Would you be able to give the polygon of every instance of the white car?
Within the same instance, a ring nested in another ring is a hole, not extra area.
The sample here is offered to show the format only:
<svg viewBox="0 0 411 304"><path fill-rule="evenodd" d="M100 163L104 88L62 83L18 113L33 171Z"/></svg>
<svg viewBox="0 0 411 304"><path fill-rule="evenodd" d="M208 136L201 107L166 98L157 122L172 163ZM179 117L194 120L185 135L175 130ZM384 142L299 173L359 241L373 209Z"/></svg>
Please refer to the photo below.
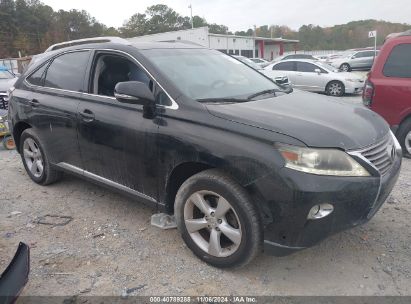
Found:
<svg viewBox="0 0 411 304"><path fill-rule="evenodd" d="M303 60L285 60L268 65L261 71L267 76L273 79L279 76L286 75L294 88L314 92L323 92L332 96L342 96L346 93L353 94L361 92L364 84L364 79L352 73L342 72L333 67L319 61Z"/></svg>
<svg viewBox="0 0 411 304"><path fill-rule="evenodd" d="M264 59L260 58L248 58L252 61L258 65L263 68L263 67L267 66L270 62Z"/></svg>

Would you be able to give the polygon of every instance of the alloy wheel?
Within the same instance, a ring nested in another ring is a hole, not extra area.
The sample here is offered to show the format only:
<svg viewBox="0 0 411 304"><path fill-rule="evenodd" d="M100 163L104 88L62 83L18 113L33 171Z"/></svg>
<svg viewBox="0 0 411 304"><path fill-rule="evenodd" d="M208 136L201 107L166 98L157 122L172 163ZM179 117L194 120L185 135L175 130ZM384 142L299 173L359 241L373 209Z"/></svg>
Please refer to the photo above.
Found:
<svg viewBox="0 0 411 304"><path fill-rule="evenodd" d="M345 72L348 72L349 70L349 66L347 64L343 64L341 67L341 70Z"/></svg>
<svg viewBox="0 0 411 304"><path fill-rule="evenodd" d="M28 169L34 177L38 178L42 176L44 170L44 166L43 157L40 150L39 146L36 143L32 138L26 138L26 139L23 144L23 154L26 165Z"/></svg>
<svg viewBox="0 0 411 304"><path fill-rule="evenodd" d="M242 238L242 232L239 218L232 206L228 201L219 194L206 190L193 193L186 202L184 208L184 224L191 238L197 246L210 255L217 257L226 257L235 253L240 245Z"/></svg>
<svg viewBox="0 0 411 304"><path fill-rule="evenodd" d="M329 86L328 91L330 95L335 96L340 96L342 92L343 89L341 84L336 82L329 84Z"/></svg>
<svg viewBox="0 0 411 304"><path fill-rule="evenodd" d="M410 130L406 136L405 135L405 140L404 144L406 149L409 155L410 153L411 155L411 132Z"/></svg>

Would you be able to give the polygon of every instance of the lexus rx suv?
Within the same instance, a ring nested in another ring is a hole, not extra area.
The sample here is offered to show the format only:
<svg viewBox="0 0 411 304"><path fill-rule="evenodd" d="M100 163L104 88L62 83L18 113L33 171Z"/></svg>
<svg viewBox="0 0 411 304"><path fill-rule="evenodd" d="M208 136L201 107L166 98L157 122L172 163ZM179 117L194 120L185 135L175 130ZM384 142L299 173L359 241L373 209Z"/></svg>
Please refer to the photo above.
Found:
<svg viewBox="0 0 411 304"><path fill-rule="evenodd" d="M27 173L33 181L43 186L58 181L64 171L129 195L144 203L152 204L157 210L175 215L178 229L187 245L199 258L216 267L230 267L248 264L261 250L280 256L311 246L334 233L367 222L383 204L397 180L401 163L401 149L384 119L364 107L336 102L328 97L293 90L283 90L267 77L235 59L218 51L180 42L136 43L102 42L64 47L44 53L19 79L10 93L9 119L12 133Z"/></svg>

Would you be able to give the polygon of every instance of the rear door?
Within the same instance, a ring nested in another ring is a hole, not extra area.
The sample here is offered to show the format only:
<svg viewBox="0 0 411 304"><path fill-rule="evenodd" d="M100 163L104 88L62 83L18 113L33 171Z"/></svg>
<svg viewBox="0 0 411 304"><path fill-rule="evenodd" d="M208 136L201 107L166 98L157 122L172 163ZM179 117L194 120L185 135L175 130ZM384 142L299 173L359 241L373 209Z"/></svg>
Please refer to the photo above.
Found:
<svg viewBox="0 0 411 304"><path fill-rule="evenodd" d="M77 109L84 92L84 80L86 68L90 57L90 51L86 50L63 53L55 57L43 65L28 77L26 78L25 83L29 91L26 95L24 103L32 124L38 134L44 145L51 162L55 164L62 163L66 163L78 167L82 167L80 154L77 137Z"/></svg>
<svg viewBox="0 0 411 304"><path fill-rule="evenodd" d="M276 76L277 77L287 76L289 80L292 84L294 84L295 78L295 62L293 61L283 61L285 62L280 62L276 64L272 67L271 71L268 71L267 76L275 80Z"/></svg>

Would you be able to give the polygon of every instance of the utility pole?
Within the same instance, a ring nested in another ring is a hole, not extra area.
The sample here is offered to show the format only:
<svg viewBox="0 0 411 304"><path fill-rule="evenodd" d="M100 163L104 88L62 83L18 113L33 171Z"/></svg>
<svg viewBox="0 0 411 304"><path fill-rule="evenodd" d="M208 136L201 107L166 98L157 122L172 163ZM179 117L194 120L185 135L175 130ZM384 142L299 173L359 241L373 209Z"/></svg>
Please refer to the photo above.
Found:
<svg viewBox="0 0 411 304"><path fill-rule="evenodd" d="M190 4L188 8L190 8L191 22L192 30L194 27L193 21L192 8L192 4Z"/></svg>

